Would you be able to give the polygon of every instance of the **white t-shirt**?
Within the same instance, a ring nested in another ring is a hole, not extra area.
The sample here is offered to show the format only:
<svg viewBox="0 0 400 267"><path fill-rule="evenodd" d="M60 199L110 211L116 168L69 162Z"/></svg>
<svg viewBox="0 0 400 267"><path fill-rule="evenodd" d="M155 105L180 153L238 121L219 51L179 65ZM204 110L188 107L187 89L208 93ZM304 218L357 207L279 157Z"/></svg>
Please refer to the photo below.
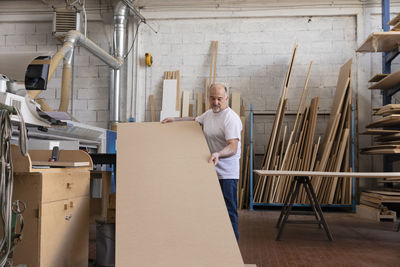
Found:
<svg viewBox="0 0 400 267"><path fill-rule="evenodd" d="M215 114L211 108L195 119L198 122L203 126L203 131L211 153L220 151L228 145L227 140L233 139L237 139L239 140L236 154L232 156L223 158L219 158L219 161L216 167L217 174L219 179L239 179L239 161L241 153L241 136L242 124L239 116L229 107Z"/></svg>

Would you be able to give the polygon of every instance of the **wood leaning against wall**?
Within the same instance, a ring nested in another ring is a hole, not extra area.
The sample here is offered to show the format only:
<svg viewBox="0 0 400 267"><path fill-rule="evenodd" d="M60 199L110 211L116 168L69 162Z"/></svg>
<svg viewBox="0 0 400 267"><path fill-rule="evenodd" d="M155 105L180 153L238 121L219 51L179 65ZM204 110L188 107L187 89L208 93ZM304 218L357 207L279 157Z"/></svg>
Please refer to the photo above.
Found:
<svg viewBox="0 0 400 267"><path fill-rule="evenodd" d="M262 169L269 170L314 171L336 172L349 171L351 98L351 59L341 67L334 97L328 125L323 140L319 137L315 142L314 137L316 128L319 102L318 97L312 99L309 106L305 106L312 62L309 69L292 131L286 144L285 140L287 129L282 126L287 103L286 94L297 46L295 46L289 66L268 144L264 155ZM311 181L321 204L351 204L351 179L339 177L313 177ZM255 179L253 202L259 203L283 203L286 198L289 186L293 178L282 175L274 176L261 175ZM304 204L308 203L305 190L301 188L295 203Z"/></svg>

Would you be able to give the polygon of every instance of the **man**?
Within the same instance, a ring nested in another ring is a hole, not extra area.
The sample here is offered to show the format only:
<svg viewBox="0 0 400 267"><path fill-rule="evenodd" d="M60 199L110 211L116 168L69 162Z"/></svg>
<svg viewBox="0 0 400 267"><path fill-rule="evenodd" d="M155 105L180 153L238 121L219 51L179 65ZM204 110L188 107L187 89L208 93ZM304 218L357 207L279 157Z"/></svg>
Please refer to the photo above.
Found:
<svg viewBox="0 0 400 267"><path fill-rule="evenodd" d="M195 118L190 117L184 118L166 118L161 123L166 123L176 121L187 121L194 120L198 122L202 125L204 134L211 153L209 161L215 165L217 174L234 232L237 240L239 239L238 226L237 199L237 185L239 177L239 162L241 151L241 136L242 124L240 118L233 110L228 107L228 98L226 87L221 84L215 84L210 89L210 94L209 101L211 108L201 115Z"/></svg>

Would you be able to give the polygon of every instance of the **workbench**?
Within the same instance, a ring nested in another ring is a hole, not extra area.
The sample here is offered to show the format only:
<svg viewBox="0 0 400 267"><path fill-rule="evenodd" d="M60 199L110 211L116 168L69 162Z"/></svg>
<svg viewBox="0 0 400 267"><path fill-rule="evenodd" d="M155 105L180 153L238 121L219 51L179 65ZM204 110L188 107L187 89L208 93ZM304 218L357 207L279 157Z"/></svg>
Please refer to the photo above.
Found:
<svg viewBox="0 0 400 267"><path fill-rule="evenodd" d="M316 223L312 221L289 221L288 219L289 215L310 215L315 216L317 225L324 229L330 242L334 240L329 230L328 224L326 222L319 202L316 195L312 184L309 177L338 177L361 178L396 178L400 177L400 173L398 172L377 173L371 172L327 172L305 171L289 171L281 170L283 171L269 170L254 170L254 173L261 176L289 176L294 177L290 185L289 191L278 220L276 227L279 228L278 234L275 240L280 240L284 227L286 223ZM307 194L307 197L310 202L312 210L311 212L302 212L292 211L294 201L302 184Z"/></svg>
<svg viewBox="0 0 400 267"><path fill-rule="evenodd" d="M53 165L50 161L47 167L42 165L51 157L51 150L31 150L26 157L21 154L17 146L12 146L12 153L14 172L13 200L23 201L26 205L26 209L22 214L24 218L23 240L16 246L13 257L14 265L25 264L32 267L45 266L72 266L81 267L88 265L89 217L90 170L93 166L92 160L86 152L78 150L61 150L59 156L59 162L55 165L75 166L79 167L49 167ZM35 166L38 161L40 166Z"/></svg>

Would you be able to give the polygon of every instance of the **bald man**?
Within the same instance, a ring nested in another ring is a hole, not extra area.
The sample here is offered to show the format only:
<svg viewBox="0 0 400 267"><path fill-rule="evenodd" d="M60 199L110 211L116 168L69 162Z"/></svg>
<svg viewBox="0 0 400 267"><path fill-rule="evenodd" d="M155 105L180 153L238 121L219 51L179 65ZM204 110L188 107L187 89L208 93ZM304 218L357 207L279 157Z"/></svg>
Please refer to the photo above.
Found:
<svg viewBox="0 0 400 267"><path fill-rule="evenodd" d="M223 195L235 235L237 240L239 239L238 226L237 199L237 185L239 177L239 163L241 152L241 136L242 124L240 118L232 109L228 107L228 102L229 98L227 94L227 90L225 86L221 84L215 84L210 89L209 101L211 108L201 115L195 118L190 117L182 118L166 118L161 123L166 123L176 121L187 121L194 120L198 122L202 125L204 134L211 153L209 161L215 165L216 170Z"/></svg>

